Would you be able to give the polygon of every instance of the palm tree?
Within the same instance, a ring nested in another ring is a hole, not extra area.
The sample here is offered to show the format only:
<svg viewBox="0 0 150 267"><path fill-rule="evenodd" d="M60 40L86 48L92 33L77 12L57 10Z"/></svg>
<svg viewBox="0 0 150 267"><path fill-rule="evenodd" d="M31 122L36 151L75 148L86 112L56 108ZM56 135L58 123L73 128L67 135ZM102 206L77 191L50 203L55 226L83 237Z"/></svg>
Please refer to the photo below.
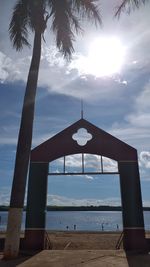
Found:
<svg viewBox="0 0 150 267"><path fill-rule="evenodd" d="M50 26L56 37L56 46L65 58L70 58L74 50L73 43L75 39L75 33L78 33L81 29L81 23L83 19L89 19L97 24L101 24L100 14L96 2L98 0L18 0L14 7L14 8L9 28L10 38L14 47L17 51L22 49L25 46L30 46L29 39L29 31L34 32L34 38L32 58L27 80L21 119L20 129L19 133L15 165L9 212L4 253L4 258L13 258L17 256L19 251L19 246L21 223L22 213L23 209L27 175L32 139L32 134L34 115L34 109L38 77L41 54L41 44L43 36L47 26ZM48 25L48 19L50 23Z"/></svg>
<svg viewBox="0 0 150 267"><path fill-rule="evenodd" d="M115 14L115 16L120 17L121 13L125 10L127 10L128 13L130 13L131 9L138 8L139 8L141 4L145 4L147 0L123 0L122 2L117 9L117 10Z"/></svg>

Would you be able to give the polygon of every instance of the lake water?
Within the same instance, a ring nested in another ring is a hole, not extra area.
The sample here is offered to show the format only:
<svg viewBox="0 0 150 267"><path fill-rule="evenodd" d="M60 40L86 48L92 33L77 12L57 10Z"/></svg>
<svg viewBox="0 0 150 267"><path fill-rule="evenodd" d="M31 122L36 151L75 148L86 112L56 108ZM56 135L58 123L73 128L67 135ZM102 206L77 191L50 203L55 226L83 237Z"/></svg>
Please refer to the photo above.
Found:
<svg viewBox="0 0 150 267"><path fill-rule="evenodd" d="M46 221L46 229L49 230L74 230L74 225L76 226L76 230L87 231L102 231L102 227L104 231L112 231L119 230L117 229L122 230L122 213L119 211L65 211L49 211L47 212ZM7 221L8 212L0 212L0 230L5 230ZM150 230L150 211L144 211L144 216L145 228L146 230ZM25 211L23 214L22 229L26 228L25 227Z"/></svg>

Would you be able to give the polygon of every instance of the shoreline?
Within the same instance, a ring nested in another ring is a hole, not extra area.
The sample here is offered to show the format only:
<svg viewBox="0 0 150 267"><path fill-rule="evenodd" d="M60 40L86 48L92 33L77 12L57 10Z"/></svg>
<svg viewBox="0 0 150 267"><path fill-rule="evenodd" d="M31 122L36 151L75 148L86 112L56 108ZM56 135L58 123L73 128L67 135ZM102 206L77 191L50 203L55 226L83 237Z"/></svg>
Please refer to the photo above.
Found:
<svg viewBox="0 0 150 267"><path fill-rule="evenodd" d="M122 207L120 206L94 206L90 205L92 206L47 206L46 210L49 211L122 211ZM0 206L0 212L6 211L7 213L9 210L9 206L2 206L4 205ZM150 207L143 207L143 211L150 211ZM24 207L24 211L26 211L26 207Z"/></svg>

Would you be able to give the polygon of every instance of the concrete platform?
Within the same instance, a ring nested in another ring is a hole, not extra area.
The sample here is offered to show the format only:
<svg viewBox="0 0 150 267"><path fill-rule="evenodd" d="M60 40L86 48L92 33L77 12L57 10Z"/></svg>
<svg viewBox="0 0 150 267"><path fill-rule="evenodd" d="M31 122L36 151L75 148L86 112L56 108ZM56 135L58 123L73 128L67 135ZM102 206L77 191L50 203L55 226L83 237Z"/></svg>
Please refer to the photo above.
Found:
<svg viewBox="0 0 150 267"><path fill-rule="evenodd" d="M35 255L29 259L18 265L15 266L19 267L150 267L150 255L148 254L127 254L122 250L67 250L45 250Z"/></svg>

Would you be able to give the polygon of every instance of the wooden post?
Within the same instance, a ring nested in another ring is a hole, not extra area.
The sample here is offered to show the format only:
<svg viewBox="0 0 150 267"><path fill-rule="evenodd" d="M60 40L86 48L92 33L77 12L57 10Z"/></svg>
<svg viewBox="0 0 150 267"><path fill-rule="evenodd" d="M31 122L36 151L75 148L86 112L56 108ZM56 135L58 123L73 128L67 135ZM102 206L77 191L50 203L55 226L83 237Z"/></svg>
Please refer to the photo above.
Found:
<svg viewBox="0 0 150 267"><path fill-rule="evenodd" d="M46 222L46 211L47 189L47 183L48 167L48 163L40 163L36 162L38 163L31 163L30 168L29 178L28 189L27 204L26 219L25 240L25 247L28 249L36 250L45 248L44 247L45 226Z"/></svg>
<svg viewBox="0 0 150 267"><path fill-rule="evenodd" d="M138 162L136 161L121 161L123 162L118 162L118 166L120 175L121 197L122 201L123 217L123 225L124 237L123 241L124 249L127 250L145 250L146 248L146 244L144 226L143 212L142 205L142 201L141 190L139 174Z"/></svg>

